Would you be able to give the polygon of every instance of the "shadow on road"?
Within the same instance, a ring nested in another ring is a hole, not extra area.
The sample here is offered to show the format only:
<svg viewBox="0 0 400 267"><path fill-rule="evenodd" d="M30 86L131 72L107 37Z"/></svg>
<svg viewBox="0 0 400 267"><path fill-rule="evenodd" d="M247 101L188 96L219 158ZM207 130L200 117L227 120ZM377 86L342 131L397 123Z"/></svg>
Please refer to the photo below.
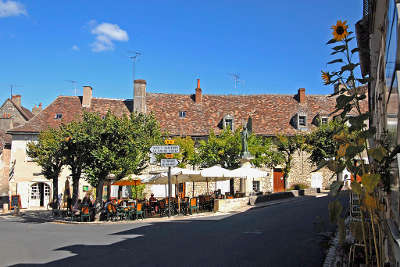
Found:
<svg viewBox="0 0 400 267"><path fill-rule="evenodd" d="M76 255L43 264L18 264L13 266L134 266L138 265L151 266L321 266L324 255L320 243L323 238L316 232L315 223L316 216L326 224L326 228L333 233L334 227L328 223L328 197L315 199L315 198L297 203L290 203L273 206L268 208L251 210L224 218L216 219L212 217L190 220L161 222L134 228L110 234L120 236L127 239L108 245L84 245L80 244L58 248L54 251L68 251Z"/></svg>

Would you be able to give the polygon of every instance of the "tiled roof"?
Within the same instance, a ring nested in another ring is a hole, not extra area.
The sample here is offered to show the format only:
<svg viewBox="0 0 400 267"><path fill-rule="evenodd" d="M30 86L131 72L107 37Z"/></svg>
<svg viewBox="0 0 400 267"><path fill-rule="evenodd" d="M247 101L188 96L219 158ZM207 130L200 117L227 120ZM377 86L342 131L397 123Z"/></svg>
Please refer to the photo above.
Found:
<svg viewBox="0 0 400 267"><path fill-rule="evenodd" d="M34 117L34 114L28 109L22 106L19 106L10 99L9 99L14 105L17 109L24 117L27 120L29 120Z"/></svg>
<svg viewBox="0 0 400 267"><path fill-rule="evenodd" d="M221 129L221 123L225 115L231 115L234 120L234 128L240 127L251 115L253 124L253 132L262 135L274 135L279 134L292 135L300 131L291 125L291 121L296 114L301 112L307 115L307 125L309 130L313 128L312 122L318 114L325 116L335 110L335 99L324 95L306 95L305 102L300 104L296 95L203 95L201 103L195 103L193 95L146 93L147 112L153 112L160 123L162 129L172 135L179 135L202 136L208 135L210 129L214 129L218 133ZM132 110L132 100L125 100L98 98L92 98L90 109L82 108L81 103L82 97L58 96L56 100L28 122L9 131L11 133L31 132L36 133L49 127L57 127L62 122L67 123L79 117L83 110L105 114L109 109L116 115L129 114ZM179 117L179 111L185 111L187 115L183 118ZM54 119L57 113L62 113L62 119ZM367 106L366 100L364 106L365 110Z"/></svg>

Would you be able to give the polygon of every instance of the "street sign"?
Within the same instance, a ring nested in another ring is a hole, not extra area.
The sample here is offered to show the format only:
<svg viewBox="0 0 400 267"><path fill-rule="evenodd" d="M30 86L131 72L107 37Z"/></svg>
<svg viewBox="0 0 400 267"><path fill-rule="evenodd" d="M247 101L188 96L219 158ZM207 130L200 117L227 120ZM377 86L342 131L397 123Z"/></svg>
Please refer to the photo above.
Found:
<svg viewBox="0 0 400 267"><path fill-rule="evenodd" d="M170 159L174 158L173 154L165 154L165 158Z"/></svg>
<svg viewBox="0 0 400 267"><path fill-rule="evenodd" d="M178 160L176 159L161 159L161 167L174 167L178 165Z"/></svg>
<svg viewBox="0 0 400 267"><path fill-rule="evenodd" d="M180 150L178 145L168 145L166 146L152 146L150 149L151 152L154 153L158 154L167 153L165 154L179 153Z"/></svg>
<svg viewBox="0 0 400 267"><path fill-rule="evenodd" d="M167 145L173 145L175 142L175 140L171 139L167 139L163 142Z"/></svg>

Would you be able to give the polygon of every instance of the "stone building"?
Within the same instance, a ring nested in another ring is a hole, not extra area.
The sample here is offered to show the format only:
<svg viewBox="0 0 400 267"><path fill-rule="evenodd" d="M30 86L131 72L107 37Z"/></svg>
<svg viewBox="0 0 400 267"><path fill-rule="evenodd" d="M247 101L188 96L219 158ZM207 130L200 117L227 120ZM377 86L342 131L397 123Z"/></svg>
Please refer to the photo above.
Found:
<svg viewBox="0 0 400 267"><path fill-rule="evenodd" d="M26 123L8 131L12 136L11 162L15 162L14 169L14 175L10 182L11 193L21 194L22 204L24 208L43 205L51 196L51 183L40 174L40 168L26 156L26 144L36 139L40 131L50 127L57 127L62 123L67 123L78 118L84 111L95 112L104 116L109 110L118 116L135 112L152 112L158 120L162 130L173 136L190 136L195 140L206 139L211 129L218 134L226 127L233 129L241 128L251 116L253 132L258 135L267 136L275 136L276 134L293 135L297 133L304 133L316 128L320 120L324 124L331 118L331 114L335 107L335 98L330 98L325 95L307 95L305 89L301 88L293 95L273 95L269 94L255 95L213 95L203 94L199 80L193 94L167 94L147 92L147 83L143 80L135 80L134 86L133 99L114 99L93 97L93 89L87 85L83 89L83 96L59 96L48 106L36 116ZM307 155L299 155L300 159L295 157L293 169L287 182L288 187L296 183L303 183L309 186L313 184L324 187L328 184L331 176L326 170L320 171L312 175L310 171L312 167L307 160ZM244 190L248 193L255 191L280 191L285 190L282 178L282 170L278 167L269 170L269 176L261 179L256 179L247 183ZM239 190L239 185L237 181L214 182L209 181L209 190L234 191ZM178 184L176 189L190 197L193 193L193 183ZM146 189L148 194L152 191L159 196L165 195L165 185L153 185ZM194 187L195 194L206 193L206 183L196 183ZM68 171L64 170L59 180L59 192L63 191L65 180L69 175ZM81 178L80 191L82 195L86 182Z"/></svg>
<svg viewBox="0 0 400 267"><path fill-rule="evenodd" d="M23 124L33 117L35 115L26 108L21 105L21 95L13 95L11 99L7 99L0 108L0 205L8 202L9 188L10 159L11 151L11 135L6 134L6 131L12 128Z"/></svg>

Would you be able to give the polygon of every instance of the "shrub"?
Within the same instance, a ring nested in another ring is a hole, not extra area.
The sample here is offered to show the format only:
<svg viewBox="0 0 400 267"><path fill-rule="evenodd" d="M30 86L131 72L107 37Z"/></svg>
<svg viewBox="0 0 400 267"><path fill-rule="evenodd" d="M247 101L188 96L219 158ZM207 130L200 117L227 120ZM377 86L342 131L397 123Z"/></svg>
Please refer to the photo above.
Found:
<svg viewBox="0 0 400 267"><path fill-rule="evenodd" d="M304 184L298 183L300 184L296 184L292 185L290 189L293 190L302 190L308 188L308 186Z"/></svg>

